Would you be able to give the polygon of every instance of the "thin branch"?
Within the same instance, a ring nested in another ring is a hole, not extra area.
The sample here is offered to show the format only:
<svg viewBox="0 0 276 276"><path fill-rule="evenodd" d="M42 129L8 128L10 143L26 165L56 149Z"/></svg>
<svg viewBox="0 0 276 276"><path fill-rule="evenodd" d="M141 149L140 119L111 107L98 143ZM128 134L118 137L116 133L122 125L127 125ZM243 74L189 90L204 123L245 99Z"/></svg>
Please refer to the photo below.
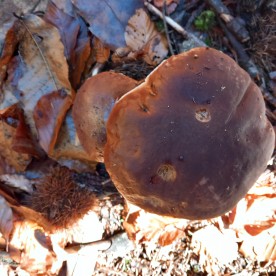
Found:
<svg viewBox="0 0 276 276"><path fill-rule="evenodd" d="M144 2L144 4L150 12L154 13L156 15L167 22L171 27L179 33L182 34L185 39L191 40L198 46L205 46L207 45L193 34L189 32L188 32L180 25L171 18L167 16L163 16L162 12L159 11L156 7L151 4L147 2Z"/></svg>
<svg viewBox="0 0 276 276"><path fill-rule="evenodd" d="M163 5L162 9L163 21L164 26L167 39L170 53L172 55L174 55L174 53L171 43L169 34L168 29L167 23L165 19L166 13L166 0L163 0Z"/></svg>

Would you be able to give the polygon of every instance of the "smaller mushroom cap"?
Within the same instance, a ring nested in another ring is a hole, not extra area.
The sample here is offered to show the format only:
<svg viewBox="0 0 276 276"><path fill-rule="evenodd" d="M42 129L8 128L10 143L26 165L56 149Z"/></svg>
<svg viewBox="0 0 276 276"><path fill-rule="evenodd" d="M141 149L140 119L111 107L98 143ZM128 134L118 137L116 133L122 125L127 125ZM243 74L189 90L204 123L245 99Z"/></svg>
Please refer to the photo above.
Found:
<svg viewBox="0 0 276 276"><path fill-rule="evenodd" d="M184 53L170 58L157 67L142 84L122 97L114 106L107 123L107 142L104 155L106 167L117 188L128 201L148 211L162 215L191 219L205 219L218 216L232 209L247 192L265 168L274 148L275 135L272 127L265 115L265 104L260 90L247 73L228 56L217 50L208 48L196 48Z"/></svg>
<svg viewBox="0 0 276 276"><path fill-rule="evenodd" d="M137 86L137 81L122 74L111 72L104 72L86 80L77 93L72 110L72 114L78 137L82 146L88 154L90 159L99 162L103 162L103 156L104 146L106 142L106 123L112 108L117 100L124 94Z"/></svg>

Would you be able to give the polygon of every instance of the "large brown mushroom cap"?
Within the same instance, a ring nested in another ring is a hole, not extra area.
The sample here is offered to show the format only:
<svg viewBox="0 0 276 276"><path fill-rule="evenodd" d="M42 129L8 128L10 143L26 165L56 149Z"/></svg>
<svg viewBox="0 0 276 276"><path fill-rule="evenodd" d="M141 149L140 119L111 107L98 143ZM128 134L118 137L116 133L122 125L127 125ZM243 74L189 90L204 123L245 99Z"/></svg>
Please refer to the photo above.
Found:
<svg viewBox="0 0 276 276"><path fill-rule="evenodd" d="M137 86L137 81L119 73L109 72L104 72L86 80L79 90L76 96L72 110L73 117L78 137L81 143L88 155L90 159L100 162L103 162L103 156L104 146L106 142L106 122L109 116L111 110L116 101L123 95Z"/></svg>
<svg viewBox="0 0 276 276"><path fill-rule="evenodd" d="M274 148L274 130L265 115L265 105L260 91L248 74L235 63L231 58L219 51L207 48L196 48L188 52L170 58L164 62L148 76L145 82L122 97L113 108L107 123L107 143L105 147L105 161L108 172L118 189L127 200L149 211L162 215L191 219L204 219L218 216L230 210L247 192L265 168Z"/></svg>

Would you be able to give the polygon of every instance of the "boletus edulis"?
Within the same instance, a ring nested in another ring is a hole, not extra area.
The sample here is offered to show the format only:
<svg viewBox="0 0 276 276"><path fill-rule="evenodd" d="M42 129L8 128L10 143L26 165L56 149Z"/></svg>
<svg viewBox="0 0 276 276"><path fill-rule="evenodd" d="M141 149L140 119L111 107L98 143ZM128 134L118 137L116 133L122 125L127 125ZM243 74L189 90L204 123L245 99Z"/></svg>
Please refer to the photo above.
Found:
<svg viewBox="0 0 276 276"><path fill-rule="evenodd" d="M126 94L117 102L112 110L107 123L107 141L104 154L106 167L117 188L128 201L150 212L162 215L190 219L205 219L218 216L232 209L247 192L265 168L273 152L275 135L272 127L265 115L265 104L259 88L242 68L228 56L217 50L208 48L197 48L170 58L157 67L146 79L143 83Z"/></svg>
<svg viewBox="0 0 276 276"><path fill-rule="evenodd" d="M123 95L137 86L138 82L124 75L113 72L103 72L86 80L79 90L76 96L72 110L73 117L78 137L83 147L91 160L103 162L103 156L104 146L106 142L106 122L109 116L111 110L116 101Z"/></svg>

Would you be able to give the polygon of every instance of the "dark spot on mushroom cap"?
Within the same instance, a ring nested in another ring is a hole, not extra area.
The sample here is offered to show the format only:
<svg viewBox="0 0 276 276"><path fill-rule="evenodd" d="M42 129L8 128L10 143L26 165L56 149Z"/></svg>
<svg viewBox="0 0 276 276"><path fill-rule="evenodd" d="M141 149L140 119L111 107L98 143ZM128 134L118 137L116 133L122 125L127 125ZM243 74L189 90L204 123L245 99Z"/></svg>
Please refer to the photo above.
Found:
<svg viewBox="0 0 276 276"><path fill-rule="evenodd" d="M127 92L137 86L137 81L118 73L110 72L104 72L86 80L79 90L76 96L73 107L72 112L73 117L76 128L77 134L81 144L92 160L100 162L103 162L103 156L104 146L106 142L106 122L109 116L109 114L113 106L118 99Z"/></svg>
<svg viewBox="0 0 276 276"><path fill-rule="evenodd" d="M148 76L145 82L128 93L115 104L107 123L107 142L104 155L106 167L117 188L127 200L147 210L158 214L190 219L204 219L218 216L230 210L246 193L266 166L274 148L274 132L265 115L265 105L259 89L244 70L237 65L230 57L214 49L196 48L188 52L170 58L164 62ZM142 112L141 103L148 108L149 112Z"/></svg>

